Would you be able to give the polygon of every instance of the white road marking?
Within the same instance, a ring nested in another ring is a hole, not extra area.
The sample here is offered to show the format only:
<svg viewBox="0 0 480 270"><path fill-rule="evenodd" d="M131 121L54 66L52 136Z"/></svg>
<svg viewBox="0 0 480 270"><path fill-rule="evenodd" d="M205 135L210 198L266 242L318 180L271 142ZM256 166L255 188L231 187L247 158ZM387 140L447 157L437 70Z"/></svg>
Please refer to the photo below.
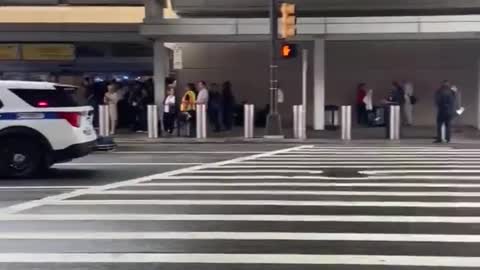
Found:
<svg viewBox="0 0 480 270"><path fill-rule="evenodd" d="M259 154L264 152L258 151L115 151L113 152L109 152L109 154L185 154L189 155L196 154Z"/></svg>
<svg viewBox="0 0 480 270"><path fill-rule="evenodd" d="M362 159L362 161L340 161L328 159L324 161L307 161L309 160L301 161L256 161L237 163L232 166L241 165L280 165L278 166L287 165L318 165L383 165L390 164L388 165L423 164L439 165L450 164L458 165L467 164L475 164L480 165L480 159L474 160L462 159L464 160L444 160L440 159L435 161L421 159L417 160L414 159L410 160L398 160L396 161L389 159L386 162L385 159L372 160L366 161Z"/></svg>
<svg viewBox="0 0 480 270"><path fill-rule="evenodd" d="M253 173L297 173L302 172L300 173L317 174L321 174L324 172L321 170L298 170L278 169L274 170L262 169L255 169L255 167L251 167L250 169L242 170L200 170L193 172L196 174L218 174L227 173L232 174ZM221 168L227 168L226 166L222 166ZM213 168L211 169L215 169L217 168Z"/></svg>
<svg viewBox="0 0 480 270"><path fill-rule="evenodd" d="M380 174L370 175L365 174L365 176L357 177L333 177L321 175L310 176L308 175L294 175L290 176L280 175L262 175L258 176L252 175L229 175L223 176L213 175L209 176L199 175L192 175L188 176L176 175L165 177L161 177L153 179L152 180L199 180L211 180L216 179L220 180L241 179L247 180L258 179L262 179L281 180L285 179L296 180L309 180L313 181L334 180L343 181L341 180L355 181L355 180L359 181L370 180L374 181L389 180L430 180L445 181L468 180L480 180L480 176L453 175L445 175L445 172L438 175L397 175L399 176L391 175L384 175Z"/></svg>
<svg viewBox="0 0 480 270"><path fill-rule="evenodd" d="M202 195L200 194L209 195L285 195L283 196L294 195L331 196L374 196L397 197L408 197L412 196L425 197L480 197L480 192L413 192L389 191L323 191L276 190L258 190L252 189L254 190L109 190L89 194L106 195L178 195L182 194L195 195Z"/></svg>
<svg viewBox="0 0 480 270"><path fill-rule="evenodd" d="M381 174L397 174L418 173L422 173L422 174L426 173L435 174L435 173L442 174L449 173L453 174L472 173L480 173L480 170L469 170L449 169L451 170L446 169L442 169L420 170L410 170L406 169L408 170L373 170L359 171L360 174L372 175ZM447 166L441 166L443 168Z"/></svg>
<svg viewBox="0 0 480 270"><path fill-rule="evenodd" d="M213 253L209 254L199 253L93 253L0 253L0 262L5 263L119 263L190 263L213 264L259 264L280 265L284 264L307 265L345 265L412 266L439 267L470 267L477 270L480 263L480 257L458 257L436 256L396 256L374 255L326 255L316 254L312 255L296 254L233 254Z"/></svg>
<svg viewBox="0 0 480 270"><path fill-rule="evenodd" d="M34 189L32 190L39 189L83 189L90 188L93 186L0 186L0 190L23 190Z"/></svg>
<svg viewBox="0 0 480 270"><path fill-rule="evenodd" d="M289 232L225 232L221 231L197 232L153 232L147 231L143 232L139 231L135 232L80 232L74 232L14 232L0 233L0 240L67 240L134 240L163 239L204 240L277 240L320 241L371 241L394 242L425 242L448 243L480 243L480 235L437 234L393 234L371 233L311 233Z"/></svg>
<svg viewBox="0 0 480 270"><path fill-rule="evenodd" d="M210 187L260 187L258 186L267 187L275 187L279 186L290 187L387 187L416 187L435 188L439 187L452 188L467 188L471 187L476 188L480 188L480 183L471 184L451 183L381 183L377 182L357 183L329 183L307 182L227 182L229 183L221 182L170 182L154 183L149 182L138 184L131 187L175 187L180 186L203 187L207 186Z"/></svg>
<svg viewBox="0 0 480 270"><path fill-rule="evenodd" d="M79 166L85 166L90 167L95 166L93 167L100 166L187 166L200 165L205 163L172 163L174 162L168 163L162 163L154 162L150 163L146 162L145 163L131 162L109 163L83 163L79 162L75 163L72 162L68 163L63 163L55 164L54 167L58 167Z"/></svg>
<svg viewBox="0 0 480 270"><path fill-rule="evenodd" d="M379 165L351 165L347 164L331 165L284 165L281 164L277 165L230 165L222 166L222 168L233 169L260 169L270 169L282 167L282 168L297 169L313 168L316 167L324 169L335 168L346 168L369 169L394 168L435 168L437 165L443 168L460 169L472 169L479 168L480 164L474 165L454 165L442 164L422 165L403 164ZM280 168L279 170L272 170L271 172L287 172ZM218 173L218 171L210 171L210 173ZM235 171L235 173L241 173L241 171ZM268 171L264 170L261 172L270 172ZM307 172L311 172L311 170L306 170Z"/></svg>
<svg viewBox="0 0 480 270"><path fill-rule="evenodd" d="M357 207L404 207L427 208L480 208L480 202L427 202L405 201L311 201L289 200L64 200L62 201L54 201L44 204L55 205L212 205L235 206L314 206L334 206Z"/></svg>
<svg viewBox="0 0 480 270"><path fill-rule="evenodd" d="M371 216L365 215L341 215L337 216L333 215L278 215L226 214L7 214L5 215L0 215L0 221L91 221L251 221L294 222L369 222L392 223L439 223L480 224L480 217L470 216L398 216L392 215L388 216L376 215Z"/></svg>
<svg viewBox="0 0 480 270"><path fill-rule="evenodd" d="M209 168L215 166L225 165L231 163L235 163L281 153L303 148L309 146L296 146L298 147L289 148L273 151L263 153L250 156L242 157L214 163L203 164L197 166L184 168L167 172L119 182L109 184L101 186L97 186L86 189L82 189L57 195L47 197L40 199L18 204L1 209L0 214L11 214L16 213L33 208L43 205L53 203L71 198L105 190L118 188L124 186L132 185L158 178L166 177L179 174L192 172L198 170Z"/></svg>

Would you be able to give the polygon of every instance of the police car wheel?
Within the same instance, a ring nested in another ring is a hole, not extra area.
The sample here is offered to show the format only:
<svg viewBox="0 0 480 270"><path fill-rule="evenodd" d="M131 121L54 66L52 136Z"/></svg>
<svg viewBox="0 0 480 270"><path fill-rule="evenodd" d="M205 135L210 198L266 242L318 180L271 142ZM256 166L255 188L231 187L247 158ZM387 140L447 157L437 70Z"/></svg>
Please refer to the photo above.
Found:
<svg viewBox="0 0 480 270"><path fill-rule="evenodd" d="M41 150L35 142L31 140L23 139L9 139L3 147L4 158L2 158L0 166L1 166L5 176L17 178L28 177L32 176L39 171L42 167L42 156L40 152Z"/></svg>

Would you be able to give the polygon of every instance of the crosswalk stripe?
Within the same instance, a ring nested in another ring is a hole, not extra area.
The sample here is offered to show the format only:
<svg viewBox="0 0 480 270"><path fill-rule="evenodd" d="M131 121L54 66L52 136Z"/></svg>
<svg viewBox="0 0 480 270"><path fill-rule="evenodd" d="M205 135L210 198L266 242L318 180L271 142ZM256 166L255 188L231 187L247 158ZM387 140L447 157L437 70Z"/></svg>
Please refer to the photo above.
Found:
<svg viewBox="0 0 480 270"><path fill-rule="evenodd" d="M403 165L422 164L439 165L450 164L454 165L471 164L475 164L480 165L480 159L472 161L473 160L437 160L431 161L419 160L415 160L389 161L385 161L385 159L374 160L364 161L343 161L326 159L325 161L261 161L254 161L238 163L228 166L230 169L232 166L245 165L295 165L299 164L304 165L338 165L336 164L345 165L383 165L387 164L392 165Z"/></svg>
<svg viewBox="0 0 480 270"><path fill-rule="evenodd" d="M186 186L197 187L260 187L258 186L267 187L275 187L279 186L286 187L424 187L422 188L429 187L435 188L440 187L463 188L472 187L480 187L480 183L476 184L445 183L385 183L377 182L355 183L329 183L307 182L230 182L226 183L222 182L170 182L154 183L148 182L138 184L130 187L182 187Z"/></svg>
<svg viewBox="0 0 480 270"><path fill-rule="evenodd" d="M437 167L433 164L429 165L397 164L383 165L353 165L347 164L329 165L325 164L311 165L288 165L280 164L278 165L232 165L224 166L221 168L234 169L246 169L242 172L248 173L249 171L254 169L260 172L278 172L278 170L274 171L265 170L267 169L278 168L299 169L313 168L316 167L324 169L329 168L355 168L359 169L392 168L432 168ZM458 169L473 169L478 168L480 164L476 165L463 165L461 164L453 165L438 163L437 165L443 168ZM240 173L240 171L229 170L219 170L217 171L208 171L208 173L219 173L227 171L233 173ZM288 170L281 169L280 172L286 172ZM313 170L305 170L305 172L310 172ZM291 172L294 170L288 171Z"/></svg>
<svg viewBox="0 0 480 270"><path fill-rule="evenodd" d="M436 173L440 174L449 173L453 174L474 173L480 173L480 170L472 170L474 169L469 170L449 169L441 169L419 170L413 170L408 169L404 170L375 170L359 171L360 174L374 175L377 174L396 174L417 173L431 173L435 174ZM444 168L447 166L442 166L440 167Z"/></svg>
<svg viewBox="0 0 480 270"><path fill-rule="evenodd" d="M320 174L324 172L321 170L308 170L302 171L302 170L280 169L273 170L265 169L256 169L253 167L246 170L214 170L210 169L202 170L195 171L194 174L215 174L228 173L232 174L253 173L296 173L301 172L309 174ZM225 169L226 167L221 166Z"/></svg>
<svg viewBox="0 0 480 270"><path fill-rule="evenodd" d="M44 205L131 205L210 205L253 206L330 206L363 207L405 207L428 208L480 208L480 202L428 202L406 201L321 201L279 200L73 200L55 201Z"/></svg>
<svg viewBox="0 0 480 270"><path fill-rule="evenodd" d="M219 195L223 194L230 195L306 195L322 195L329 196L327 195L350 196L376 196L407 197L411 196L432 197L480 197L480 192L440 192L436 191L428 192L416 192L394 191L381 191L376 192L368 191L315 191L293 190L256 190L251 190L111 190L99 192L93 192L89 194L114 195L163 195L186 194L215 194Z"/></svg>
<svg viewBox="0 0 480 270"><path fill-rule="evenodd" d="M480 265L480 257L415 256L359 255L332 255L310 254L237 254L217 253L213 254L191 253L77 253L0 253L0 262L5 263L13 263L17 262L24 263L186 263L219 264L262 264L277 265L281 264L298 265L352 265L405 266L446 267L469 267L475 269Z"/></svg>
<svg viewBox="0 0 480 270"><path fill-rule="evenodd" d="M66 239L77 240L94 240L101 239L105 240L148 239L177 239L200 240L286 240L309 241L373 241L396 242L446 242L469 243L480 243L480 235L437 234L405 234L363 233L311 233L289 232L225 232L221 231L197 232L153 232L149 231L125 232L83 232L31 232L16 232L0 233L0 240L26 239L45 240L62 240Z"/></svg>
<svg viewBox="0 0 480 270"><path fill-rule="evenodd" d="M146 221L241 221L256 221L289 222L367 222L390 223L448 223L471 224L480 224L480 217L476 216L412 216L380 215L278 215L246 214L12 214L0 215L0 221Z"/></svg>

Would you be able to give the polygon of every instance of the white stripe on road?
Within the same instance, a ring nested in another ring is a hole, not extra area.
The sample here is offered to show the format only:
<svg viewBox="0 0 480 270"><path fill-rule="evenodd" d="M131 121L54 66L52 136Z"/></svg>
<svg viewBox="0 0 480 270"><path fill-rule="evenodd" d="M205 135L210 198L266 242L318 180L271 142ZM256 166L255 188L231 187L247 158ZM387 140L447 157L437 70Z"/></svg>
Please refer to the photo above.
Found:
<svg viewBox="0 0 480 270"><path fill-rule="evenodd" d="M459 174L476 173L480 173L480 170L464 170L452 169L448 170L442 169L433 169L429 170L373 170L359 171L360 174L370 175L383 174L397 174L418 173L422 173L422 174L427 173L436 174L434 173L443 174L447 173L454 174ZM455 176L451 176L455 178L457 177ZM445 166L440 166L443 167L447 167Z"/></svg>
<svg viewBox="0 0 480 270"><path fill-rule="evenodd" d="M394 234L372 233L311 233L289 232L226 232L222 231L194 232L153 232L149 231L141 232L135 232L35 232L31 233L27 232L14 232L0 233L0 240L84 240L148 240L152 239L213 240L280 240L303 241L371 241L394 242L425 242L448 243L480 243L480 235L433 234Z"/></svg>
<svg viewBox="0 0 480 270"><path fill-rule="evenodd" d="M214 170L212 169L223 168L227 168L225 164L225 166L217 167L213 168L213 167L208 170L198 170L191 173L198 174L216 174L227 173L232 174L253 173L297 173L302 172L300 173L317 174L321 174L324 172L321 170L300 170L278 169L274 170L264 169L255 169L255 167L250 168L252 169L238 170Z"/></svg>
<svg viewBox="0 0 480 270"><path fill-rule="evenodd" d="M480 183L476 184L443 183L381 183L377 182L363 183L329 183L307 182L230 182L226 183L220 182L170 182L154 183L149 182L138 184L131 187L174 187L181 186L202 187L206 186L211 187L260 187L258 186L267 187L275 187L279 186L290 187L387 187L385 188L394 187L416 187L435 188L439 187L452 188L480 188Z"/></svg>
<svg viewBox="0 0 480 270"><path fill-rule="evenodd" d="M333 177L321 175L316 176L300 175L284 176L286 175L262 175L258 176L248 175L228 175L224 176L212 175L208 176L200 175L195 175L185 176L177 175L152 179L152 181L157 180L211 180L216 179L220 180L241 179L247 180L264 179L280 180L284 179L297 180L309 180L313 181L316 180L320 181L327 180L338 180L359 181L370 180L374 181L389 180L432 180L445 181L468 180L480 180L480 175L476 176L454 175L447 175L443 172L438 175L405 175L391 176L378 174L372 175L366 175L362 177Z"/></svg>
<svg viewBox="0 0 480 270"><path fill-rule="evenodd" d="M113 152L109 152L109 154L189 154L187 155L196 154L259 154L264 152L258 151L115 151Z"/></svg>
<svg viewBox="0 0 480 270"><path fill-rule="evenodd" d="M374 196L397 197L409 197L413 196L424 197L480 197L480 192L412 192L390 191L381 192L379 191L314 191L284 190L258 190L252 189L254 190L111 190L94 193L89 194L104 195L179 195L183 194L188 195L262 195L282 195L286 196L291 195L301 195L324 196Z"/></svg>
<svg viewBox="0 0 480 270"><path fill-rule="evenodd" d="M124 186L132 185L152 180L153 179L167 177L184 173L189 173L198 170L209 168L213 166L219 166L231 163L235 163L277 154L304 148L309 146L298 146L296 147L283 149L250 156L237 158L219 162L204 164L192 167L189 167L153 175L143 177L109 184L101 186L97 186L87 189L83 189L47 197L37 200L35 200L6 207L0 210L0 214L11 214L26 210L47 204L53 203L71 198L88 194L94 192L99 192L105 190L118 188Z"/></svg>
<svg viewBox="0 0 480 270"><path fill-rule="evenodd" d="M388 165L350 165L346 164L342 165L284 165L281 164L277 165L230 165L222 166L222 168L233 169L256 169L254 168L263 169L269 169L283 167L281 168L300 169L311 168L315 167L328 169L329 168L345 168L370 169L393 168L435 168L437 165L443 168L460 169L472 169L479 168L480 164L476 165L449 165L443 164L421 165L396 164ZM272 172L283 172L286 170L274 170ZM244 171L237 171L240 173ZM306 170L309 172L312 170ZM219 173L216 170L215 173Z"/></svg>
<svg viewBox="0 0 480 270"><path fill-rule="evenodd" d="M54 201L47 204L52 205L136 205L196 205L251 206L295 206L299 207L304 206L323 206L366 207L405 207L428 208L480 208L480 202L427 202L405 201L351 201L310 201L288 200L64 200L62 201Z"/></svg>
<svg viewBox="0 0 480 270"><path fill-rule="evenodd" d="M24 190L33 189L83 189L90 188L93 186L0 186L0 190Z"/></svg>
<svg viewBox="0 0 480 270"><path fill-rule="evenodd" d="M235 254L213 253L209 254L199 253L0 253L0 262L5 263L117 263L181 263L214 264L257 264L280 265L286 264L291 265L308 265L337 265L400 266L450 267L470 267L477 270L480 263L480 257L457 257L435 256L399 256L377 255L326 255L316 254L312 255L300 254Z"/></svg>
<svg viewBox="0 0 480 270"><path fill-rule="evenodd" d="M154 163L156 162L148 163L129 162L113 163L76 163L70 162L72 163L63 163L55 164L54 167L58 167L79 166L86 166L90 167L95 166L187 166L200 165L204 163L181 163L183 162L175 163Z"/></svg>
<svg viewBox="0 0 480 270"><path fill-rule="evenodd" d="M475 164L480 165L480 159L476 160L457 160L453 161L445 160L437 160L433 161L429 160L425 161L424 159L418 160L407 160L397 161L389 159L386 162L386 159L381 159L369 161L365 161L363 158L361 161L342 161L330 160L326 159L325 161L307 161L309 160L301 161L257 161L245 162L234 164L234 166L239 165L303 165L383 165L387 164L391 165L420 164L429 164L436 165L451 164L455 165L470 164Z"/></svg>
<svg viewBox="0 0 480 270"><path fill-rule="evenodd" d="M333 215L270 215L232 214L7 214L5 215L0 215L0 221L102 221L248 221L271 222L367 222L390 223L439 223L480 224L480 217L470 216L397 216L393 215L389 216L376 215L372 216L364 215L341 215L337 216Z"/></svg>

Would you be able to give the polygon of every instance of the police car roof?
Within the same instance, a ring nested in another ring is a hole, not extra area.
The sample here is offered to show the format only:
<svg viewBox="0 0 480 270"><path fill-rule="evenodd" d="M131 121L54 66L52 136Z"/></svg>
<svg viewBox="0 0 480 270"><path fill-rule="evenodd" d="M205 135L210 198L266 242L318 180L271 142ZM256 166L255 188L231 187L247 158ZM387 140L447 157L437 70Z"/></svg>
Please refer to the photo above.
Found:
<svg viewBox="0 0 480 270"><path fill-rule="evenodd" d="M62 87L74 88L74 86L55 83L47 82L22 81L4 80L0 80L0 88L6 88L25 89L46 90L50 90L54 89L59 86Z"/></svg>

